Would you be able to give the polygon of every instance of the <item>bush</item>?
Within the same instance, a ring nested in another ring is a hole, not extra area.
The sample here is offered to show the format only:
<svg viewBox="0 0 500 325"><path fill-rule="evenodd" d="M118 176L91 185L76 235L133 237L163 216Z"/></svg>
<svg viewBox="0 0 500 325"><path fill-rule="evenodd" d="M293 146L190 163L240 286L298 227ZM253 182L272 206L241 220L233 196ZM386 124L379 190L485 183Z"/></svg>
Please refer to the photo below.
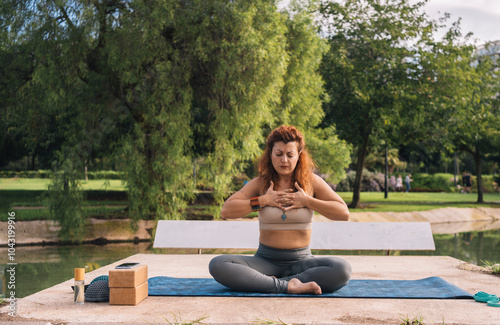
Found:
<svg viewBox="0 0 500 325"><path fill-rule="evenodd" d="M16 177L23 178L50 178L53 173L51 170L39 170L37 171L0 171L0 178L12 178ZM107 171L91 171L87 173L89 179L105 179L110 180L123 179L123 172L113 171L109 170Z"/></svg>
<svg viewBox="0 0 500 325"><path fill-rule="evenodd" d="M361 183L361 192L379 192L384 191L385 187L385 176L383 173L367 171L369 170L365 169L363 171ZM336 191L343 192L352 192L354 187L354 183L356 175L356 172L352 170L346 173L346 178L340 182L335 187ZM395 177L393 180L392 178L388 180L389 191L393 191L395 186Z"/></svg>
<svg viewBox="0 0 500 325"><path fill-rule="evenodd" d="M445 173L429 174L425 173L412 174L411 191L418 192L453 192L458 190L454 184L454 175ZM365 169L363 172L361 187L361 192L375 192L384 191L384 174L377 172L371 172ZM349 171L344 179L334 187L336 191L343 192L352 192L356 173L353 171ZM493 175L483 175L483 187L485 193L498 191L498 186ZM397 173L392 175L388 179L388 187L389 191L395 191L396 179L397 175L401 174L403 178L403 184L406 173ZM477 191L477 178L472 175L472 191ZM457 175L457 184L462 185L461 176Z"/></svg>
<svg viewBox="0 0 500 325"><path fill-rule="evenodd" d="M52 174L52 171L48 170L40 170L36 171L0 171L0 178L12 178L16 177L23 178L50 178Z"/></svg>
<svg viewBox="0 0 500 325"><path fill-rule="evenodd" d="M434 174L420 173L412 175L413 182L411 184L411 190L415 191L424 192L452 192L454 189L454 178L453 174L438 173ZM461 177L457 180L458 184L461 180Z"/></svg>
<svg viewBox="0 0 500 325"><path fill-rule="evenodd" d="M103 179L112 180L123 179L123 172L113 171L109 170L107 171L101 171L89 172L87 173L88 177L88 179Z"/></svg>
<svg viewBox="0 0 500 325"><path fill-rule="evenodd" d="M0 178L12 178L16 177L18 172L12 171L0 171Z"/></svg>
<svg viewBox="0 0 500 325"><path fill-rule="evenodd" d="M500 178L499 176L489 175L482 175L483 189L484 193L493 193L498 191L499 189L498 185L499 185ZM477 182L477 178L476 177L472 177L473 187L474 190L474 184L478 184L475 182ZM477 191L477 185L476 186L475 191Z"/></svg>

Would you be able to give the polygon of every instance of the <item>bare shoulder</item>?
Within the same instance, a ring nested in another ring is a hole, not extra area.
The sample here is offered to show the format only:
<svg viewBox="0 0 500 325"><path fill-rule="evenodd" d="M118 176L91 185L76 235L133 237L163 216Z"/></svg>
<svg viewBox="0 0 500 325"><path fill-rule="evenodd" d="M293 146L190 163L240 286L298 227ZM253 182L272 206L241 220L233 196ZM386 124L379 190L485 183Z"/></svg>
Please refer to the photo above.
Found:
<svg viewBox="0 0 500 325"><path fill-rule="evenodd" d="M252 197L258 196L260 192L262 181L260 177L258 177L251 180L247 183L238 191L233 194L228 200L235 199L248 199Z"/></svg>
<svg viewBox="0 0 500 325"><path fill-rule="evenodd" d="M317 186L318 188L324 186L330 187L329 186L325 181L325 180L316 174L313 174L312 177L312 184L315 190L316 190Z"/></svg>
<svg viewBox="0 0 500 325"><path fill-rule="evenodd" d="M314 192L314 196L320 199L328 200L334 198L332 197L336 197L336 194L329 184L322 178L319 176L313 173L312 182Z"/></svg>

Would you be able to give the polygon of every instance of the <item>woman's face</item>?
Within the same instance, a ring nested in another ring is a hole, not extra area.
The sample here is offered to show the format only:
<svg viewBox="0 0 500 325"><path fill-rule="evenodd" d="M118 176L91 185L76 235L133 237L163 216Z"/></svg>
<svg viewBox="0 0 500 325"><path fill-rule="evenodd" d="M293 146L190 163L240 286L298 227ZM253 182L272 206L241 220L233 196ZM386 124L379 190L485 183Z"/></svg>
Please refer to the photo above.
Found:
<svg viewBox="0 0 500 325"><path fill-rule="evenodd" d="M271 158L274 169L277 171L278 175L282 176L291 175L296 167L299 157L298 146L298 142L294 141L285 143L281 141L275 143L272 149Z"/></svg>

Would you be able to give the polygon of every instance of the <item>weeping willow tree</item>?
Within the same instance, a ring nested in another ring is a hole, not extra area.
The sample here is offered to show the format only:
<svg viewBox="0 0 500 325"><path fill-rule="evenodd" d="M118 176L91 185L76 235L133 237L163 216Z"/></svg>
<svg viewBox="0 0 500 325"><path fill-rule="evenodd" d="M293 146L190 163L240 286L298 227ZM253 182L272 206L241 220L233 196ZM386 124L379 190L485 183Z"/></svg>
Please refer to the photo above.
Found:
<svg viewBox="0 0 500 325"><path fill-rule="evenodd" d="M327 180L333 183L337 183L345 177L345 169L350 161L351 146L338 138L334 125L324 128L320 126L324 118L323 103L328 101L328 96L324 89L324 82L319 70L323 56L328 51L327 41L319 37L316 25L313 18L317 8L314 1L305 5L298 1L292 1L286 12L287 17L286 24L287 28L286 33L288 61L279 105L275 107L273 112L274 118L272 127L282 124L295 125L305 134L307 145L318 167L318 172L326 176Z"/></svg>
<svg viewBox="0 0 500 325"><path fill-rule="evenodd" d="M199 62L194 81L194 93L201 96L194 101L206 113L194 129L199 129L201 123L206 123L204 136L209 135L207 155L208 168L214 180L214 196L217 204L213 215L218 216L220 205L231 191L231 180L240 172L260 156L265 139L271 129L282 124L293 124L303 131L322 173L327 173L332 181L341 179L349 159L349 146L337 138L333 128L323 129L319 127L324 115L321 104L324 97L323 82L319 72L319 66L327 45L318 35L312 17L312 7L293 2L284 12L278 12L273 1L229 2L212 1L204 3L199 8L210 13L205 14L201 30L195 30L199 38L194 35L187 38L197 40L195 56Z"/></svg>
<svg viewBox="0 0 500 325"><path fill-rule="evenodd" d="M231 190L231 182L234 176L242 170L246 162L260 154L260 145L262 141L262 126L272 121L272 109L279 101L287 62L285 17L278 12L272 1L233 2L229 1L201 1L196 9L202 12L198 15L204 18L197 29L190 30L195 33L186 37L195 40L194 54L198 68L193 79L195 93L200 95L196 102L204 109L206 115L204 136L210 138L207 153L207 167L213 178L214 196L217 205L214 214L218 216L218 208Z"/></svg>
<svg viewBox="0 0 500 325"><path fill-rule="evenodd" d="M81 198L79 182L85 163L99 158L113 156L125 169L130 215L135 219L180 219L187 203L193 197L192 160L202 156L213 185L217 209L230 192L232 179L259 156L268 130L280 124L295 124L304 132L320 166L329 173L341 175L349 148L335 137L333 129L318 128L323 116L321 105L323 84L317 70L325 45L316 34L311 18L303 8L281 13L273 0L245 1L215 0L204 1L158 0L64 0L20 1L8 0L0 4L1 22L10 33L0 33L2 57L12 59L2 62L2 71L12 71L14 57L22 75L0 95L13 98L5 103L14 128L28 129L27 121L36 121L35 137L19 138L33 148L44 147L54 160L54 175L69 169L63 178L54 179L53 189L72 189L75 198ZM64 208L70 212L80 200L66 200ZM81 230L85 223L83 214L78 214L79 221L73 224Z"/></svg>

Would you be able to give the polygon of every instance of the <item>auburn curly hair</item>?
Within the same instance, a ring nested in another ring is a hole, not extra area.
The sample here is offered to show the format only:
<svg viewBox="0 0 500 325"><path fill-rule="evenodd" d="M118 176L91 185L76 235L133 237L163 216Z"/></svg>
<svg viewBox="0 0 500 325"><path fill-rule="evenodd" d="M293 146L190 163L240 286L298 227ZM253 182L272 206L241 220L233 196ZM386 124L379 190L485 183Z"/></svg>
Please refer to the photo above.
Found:
<svg viewBox="0 0 500 325"><path fill-rule="evenodd" d="M315 165L306 148L304 137L300 131L293 126L288 126L284 125L275 129L269 134L264 152L258 164L258 172L263 182L262 183L261 193L265 193L269 187L272 180L276 191L279 176L272 164L271 154L275 143L281 141L287 143L294 141L298 143L299 158L292 176L292 181L293 183L297 182L302 189L311 196L313 191L311 182L313 170Z"/></svg>

